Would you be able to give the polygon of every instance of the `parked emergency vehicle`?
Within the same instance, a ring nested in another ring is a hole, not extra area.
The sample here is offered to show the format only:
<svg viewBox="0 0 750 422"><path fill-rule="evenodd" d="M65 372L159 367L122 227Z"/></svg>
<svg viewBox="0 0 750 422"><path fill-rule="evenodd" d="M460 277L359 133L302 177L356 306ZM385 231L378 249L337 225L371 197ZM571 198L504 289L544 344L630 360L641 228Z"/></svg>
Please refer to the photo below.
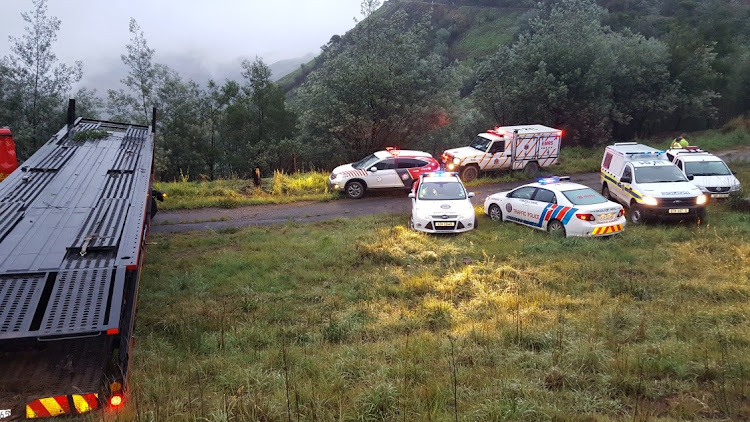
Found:
<svg viewBox="0 0 750 422"><path fill-rule="evenodd" d="M364 196L367 189L411 189L413 184L421 174L438 170L440 165L429 153L410 150L400 150L393 148L388 148L383 151L379 151L369 155L357 162L343 165L336 167L330 175L328 183L329 189L336 191L342 191L351 198L358 199Z"/></svg>
<svg viewBox="0 0 750 422"><path fill-rule="evenodd" d="M690 146L683 148L670 149L666 151L667 158L671 161L706 195L712 199L723 199L728 198L730 194L740 191L741 187L740 182L722 159L708 152L702 150L695 146Z"/></svg>
<svg viewBox="0 0 750 422"><path fill-rule="evenodd" d="M510 221L564 236L610 236L621 232L625 225L624 209L621 205L608 200L594 190L584 185L570 182L570 177L551 177L541 179L535 183L527 184L510 191L497 193L486 198L484 205L485 212L494 221Z"/></svg>
<svg viewBox="0 0 750 422"><path fill-rule="evenodd" d="M697 222L705 221L707 197L673 164L667 158L665 152L651 147L633 142L622 142L606 147L601 166L600 182L602 195L628 207L629 220L637 225L649 218L666 219L693 219Z"/></svg>
<svg viewBox="0 0 750 422"><path fill-rule="evenodd" d="M412 215L410 219L410 225L412 229L430 233L459 233L474 229L477 225L477 219L470 198L474 197L474 192L467 192L457 173L436 172L422 174L414 191L408 195L412 200Z"/></svg>
<svg viewBox="0 0 750 422"><path fill-rule="evenodd" d="M18 167L18 164L15 145L9 128L5 127L0 127L0 182L4 179Z"/></svg>
<svg viewBox="0 0 750 422"><path fill-rule="evenodd" d="M441 154L441 159L447 170L458 172L464 181L469 181L478 177L481 171L490 171L506 169L522 170L530 177L536 176L538 170L558 163L562 134L561 130L535 124L536 125L499 126L479 134L469 146L446 150Z"/></svg>

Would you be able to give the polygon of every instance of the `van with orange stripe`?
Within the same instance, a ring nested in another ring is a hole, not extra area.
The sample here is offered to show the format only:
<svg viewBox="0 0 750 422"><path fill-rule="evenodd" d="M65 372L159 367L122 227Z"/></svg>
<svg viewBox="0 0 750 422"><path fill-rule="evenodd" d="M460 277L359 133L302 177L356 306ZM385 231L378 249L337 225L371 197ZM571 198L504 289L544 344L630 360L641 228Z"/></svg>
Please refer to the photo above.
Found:
<svg viewBox="0 0 750 422"><path fill-rule="evenodd" d="M138 290L146 243L154 210L153 175L154 120L150 126L76 118L74 104L71 99L67 124L0 184L0 422L82 414L98 409L118 409L127 397Z"/></svg>
<svg viewBox="0 0 750 422"><path fill-rule="evenodd" d="M562 134L562 130L552 128L537 124L532 125L506 126L497 126L483 133L478 134L474 141L469 146L446 150L440 157L447 171L458 172L463 181L470 181L479 176L480 172L501 170L505 169L522 170L529 177L535 177L539 169L558 164Z"/></svg>

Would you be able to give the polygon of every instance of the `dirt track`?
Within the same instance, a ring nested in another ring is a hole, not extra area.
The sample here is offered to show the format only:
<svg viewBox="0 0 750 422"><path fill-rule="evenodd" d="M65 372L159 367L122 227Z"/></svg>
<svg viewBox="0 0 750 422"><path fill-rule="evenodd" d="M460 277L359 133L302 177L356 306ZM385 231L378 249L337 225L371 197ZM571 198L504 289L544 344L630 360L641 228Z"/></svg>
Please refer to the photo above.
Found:
<svg viewBox="0 0 750 422"><path fill-rule="evenodd" d="M218 230L234 227L259 226L281 224L288 222L311 222L366 215L383 214L408 214L411 209L411 202L404 192L374 192L359 200L343 199L327 202L302 202L290 204L249 206L232 209L211 208L191 210L159 211L155 218L151 231L155 233ZM476 205L483 205L486 196L530 182L531 180L489 185L468 189L477 195L471 201ZM571 180L599 190L599 172L571 175Z"/></svg>

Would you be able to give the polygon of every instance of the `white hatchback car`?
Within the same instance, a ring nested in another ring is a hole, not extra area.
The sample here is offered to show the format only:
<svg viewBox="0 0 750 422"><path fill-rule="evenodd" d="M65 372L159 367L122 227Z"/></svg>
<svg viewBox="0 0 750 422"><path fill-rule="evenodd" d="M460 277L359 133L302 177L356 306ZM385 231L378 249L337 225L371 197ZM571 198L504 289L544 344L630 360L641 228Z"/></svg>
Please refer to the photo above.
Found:
<svg viewBox="0 0 750 422"><path fill-rule="evenodd" d="M541 179L537 182L521 186L511 191L494 194L486 198L484 205L485 212L493 221L510 221L564 236L607 236L622 232L625 224L624 208L619 204L608 200L594 190L586 186L570 182L570 177L552 177Z"/></svg>
<svg viewBox="0 0 750 422"><path fill-rule="evenodd" d="M467 192L462 182L456 173L435 172L421 175L413 191L409 196L412 200L412 215L410 221L411 228L420 231L431 233L456 233L465 232L476 228L477 220L470 198L474 196L474 192Z"/></svg>

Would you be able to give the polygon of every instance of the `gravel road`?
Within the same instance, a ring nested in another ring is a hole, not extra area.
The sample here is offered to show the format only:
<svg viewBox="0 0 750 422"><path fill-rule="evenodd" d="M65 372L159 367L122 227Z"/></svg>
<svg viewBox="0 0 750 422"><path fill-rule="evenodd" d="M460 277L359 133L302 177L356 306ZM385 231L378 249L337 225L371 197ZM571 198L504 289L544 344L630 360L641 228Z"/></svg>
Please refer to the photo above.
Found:
<svg viewBox="0 0 750 422"><path fill-rule="evenodd" d="M189 210L159 211L153 220L152 233L170 233L191 231L218 230L229 228L282 224L286 222L312 222L367 215L394 213L407 215L411 209L410 200L404 192L369 192L364 198L357 200L345 198L328 202L302 202L278 205L262 205L242 207L232 209L212 208ZM508 190L532 181L533 180L522 181L481 186L468 189L477 195L471 201L476 205L483 205L486 197L497 192ZM599 190L599 173L572 174L571 181L583 184Z"/></svg>

